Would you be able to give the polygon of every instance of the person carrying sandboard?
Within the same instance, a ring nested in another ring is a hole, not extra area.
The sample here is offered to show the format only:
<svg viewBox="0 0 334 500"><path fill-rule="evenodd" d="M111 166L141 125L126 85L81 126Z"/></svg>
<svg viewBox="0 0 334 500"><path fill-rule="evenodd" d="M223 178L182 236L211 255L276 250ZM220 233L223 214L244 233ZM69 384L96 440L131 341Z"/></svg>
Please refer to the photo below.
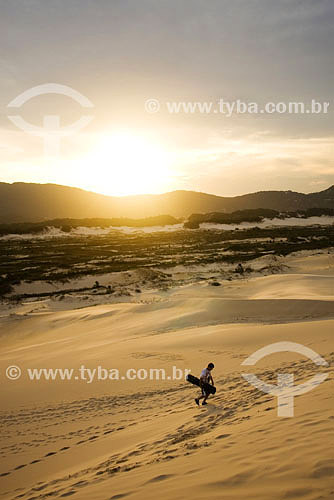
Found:
<svg viewBox="0 0 334 500"><path fill-rule="evenodd" d="M214 385L214 382L212 377L211 372L214 368L214 364L210 362L207 367L207 368L203 369L200 376L200 386L202 393L202 395L197 398L195 398L195 401L198 406L200 405L199 400L203 399L202 405L207 405L206 401L210 394L205 388L205 384L210 384Z"/></svg>

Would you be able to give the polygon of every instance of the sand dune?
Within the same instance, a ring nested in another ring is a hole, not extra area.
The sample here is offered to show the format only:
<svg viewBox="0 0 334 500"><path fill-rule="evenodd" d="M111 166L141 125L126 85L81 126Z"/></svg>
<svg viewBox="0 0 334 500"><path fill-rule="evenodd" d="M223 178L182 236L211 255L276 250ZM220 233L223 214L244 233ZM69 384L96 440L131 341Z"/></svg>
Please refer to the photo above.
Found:
<svg viewBox="0 0 334 500"><path fill-rule="evenodd" d="M332 376L308 393L295 398L295 417L278 418L276 398L252 387L242 376L245 368L240 365L253 351L271 343L285 341L298 342L318 352L332 366L334 359L333 276L324 255L310 259L295 255L289 273L225 282L219 287L212 287L206 281L175 288L168 291L149 290L134 301L97 305L93 307L55 309L49 300L33 300L2 311L0 368L2 393L0 471L1 498L31 500L48 498L99 499L201 499L208 497L215 499L331 499L334 493L333 423ZM208 361L214 361L217 393L207 406L198 408L193 401L198 390L183 380L94 380L91 384L84 380L29 380L26 369L31 368L73 368L77 375L82 364L92 369L98 366L117 369L123 376L129 368L137 369L163 368L169 377L175 367L197 374ZM318 372L330 373L330 368L318 367L300 354L280 353L269 356L250 369L260 378L275 383L277 372L293 372L296 385L305 382ZM8 365L18 365L22 371L21 379L9 381L4 374Z"/></svg>

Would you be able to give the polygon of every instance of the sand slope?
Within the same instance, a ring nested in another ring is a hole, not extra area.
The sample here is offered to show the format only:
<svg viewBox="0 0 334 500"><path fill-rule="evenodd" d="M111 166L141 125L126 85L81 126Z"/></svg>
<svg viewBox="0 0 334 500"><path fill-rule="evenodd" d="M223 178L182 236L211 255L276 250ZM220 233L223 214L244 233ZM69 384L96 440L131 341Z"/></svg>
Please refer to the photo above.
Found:
<svg viewBox="0 0 334 500"><path fill-rule="evenodd" d="M297 264L290 274L262 277L212 287L205 283L178 288L167 293L159 292L144 294L137 303L110 304L73 310L52 310L45 301L24 304L1 317L1 346L0 365L2 409L1 414L0 485L2 498L42 499L46 498L101 499L202 499L208 496L212 499L331 499L334 495L334 426L332 368L318 367L301 355L289 353L273 354L248 369L264 380L275 382L278 371L294 373L296 384L305 382L318 372L329 373L327 380L307 394L295 398L295 417L277 418L276 398L254 389L241 376L244 370L240 363L257 349L270 343L288 340L306 345L320 354L333 366L334 358L333 277L313 262L315 269L303 274ZM217 394L206 407L198 408L193 402L198 390L181 380L113 380L88 382L80 380L60 381L29 381L26 372L29 367L70 367L76 370L83 364L88 367L118 368L123 375L128 368L164 368L169 376L174 365L197 374L208 361L214 361ZM16 364L24 372L20 380L10 381L4 375L6 366Z"/></svg>

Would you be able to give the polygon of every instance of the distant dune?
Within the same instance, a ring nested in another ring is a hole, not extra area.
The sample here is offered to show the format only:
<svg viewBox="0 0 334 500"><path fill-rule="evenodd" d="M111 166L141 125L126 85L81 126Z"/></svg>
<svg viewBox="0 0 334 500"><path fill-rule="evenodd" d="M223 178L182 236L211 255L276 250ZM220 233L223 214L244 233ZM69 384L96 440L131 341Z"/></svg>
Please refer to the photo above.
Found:
<svg viewBox="0 0 334 500"><path fill-rule="evenodd" d="M145 195L118 197L107 196L72 187L50 184L14 183L0 183L0 223L41 221L46 219L63 218L122 217L138 218L151 217L168 214L174 217L188 217L193 213L229 212L240 210L261 208L282 211L306 210L312 208L334 208L334 185L321 192L306 194L290 191L264 191L233 197L222 197L204 193L189 191L177 191L156 195Z"/></svg>

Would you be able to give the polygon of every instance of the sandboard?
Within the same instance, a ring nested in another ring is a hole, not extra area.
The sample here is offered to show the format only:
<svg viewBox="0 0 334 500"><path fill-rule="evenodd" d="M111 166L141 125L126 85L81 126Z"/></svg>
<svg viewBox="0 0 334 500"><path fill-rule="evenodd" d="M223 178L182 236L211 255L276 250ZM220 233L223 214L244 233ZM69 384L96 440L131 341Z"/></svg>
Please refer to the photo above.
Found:
<svg viewBox="0 0 334 500"><path fill-rule="evenodd" d="M186 378L186 380L196 386L200 387L200 379L190 374L188 374ZM216 387L213 386L213 385L206 383L204 383L204 387L205 391L211 394L215 394L216 392Z"/></svg>

